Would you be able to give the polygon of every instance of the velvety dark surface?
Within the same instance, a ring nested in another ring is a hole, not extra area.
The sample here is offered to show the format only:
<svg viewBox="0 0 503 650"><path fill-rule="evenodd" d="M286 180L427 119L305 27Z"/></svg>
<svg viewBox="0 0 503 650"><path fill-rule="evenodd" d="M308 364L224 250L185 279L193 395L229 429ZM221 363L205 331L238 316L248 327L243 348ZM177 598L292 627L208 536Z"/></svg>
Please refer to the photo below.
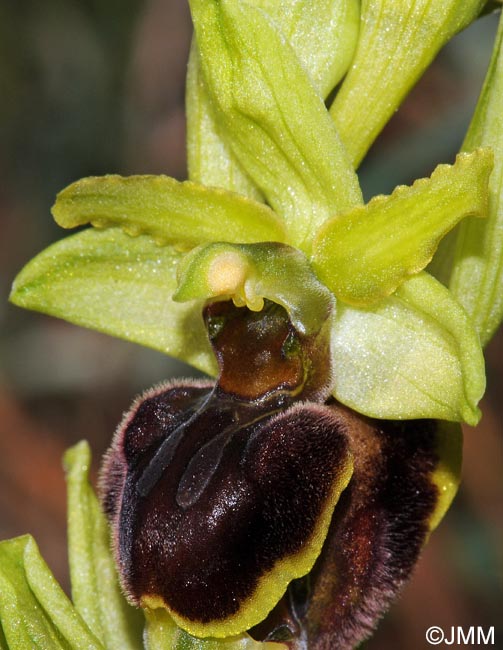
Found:
<svg viewBox="0 0 503 650"><path fill-rule="evenodd" d="M142 404L117 443L115 453L123 452L128 468L123 489L121 513L108 506L111 515L117 514L118 546L129 592L138 600L145 595L162 597L176 612L191 620L206 621L226 618L236 612L243 601L251 596L258 580L282 558L300 552L303 542L313 534L320 513L345 466L348 446L344 419L324 406L298 406L278 416L263 416L249 425L235 426L239 413L239 404L225 414L217 396L208 402L208 390L191 387L174 387ZM143 496L138 489L139 480L165 440L176 435L177 424L183 430L158 481ZM186 426L180 423L204 401L205 409ZM172 420L166 428L159 427L159 413L164 421ZM115 487L105 479L105 486ZM112 469L112 480L118 474Z"/></svg>
<svg viewBox="0 0 503 650"><path fill-rule="evenodd" d="M137 403L117 433L105 463L102 479L103 502L114 530L115 550L126 589L137 604L145 597L156 597L186 619L205 623L224 620L236 614L280 561L303 553L306 542L316 534L321 517L332 502L334 489L340 491L349 465L349 440L345 413L320 404L305 402L303 395L320 392L312 377L327 383L323 371L310 376L305 367L313 347L312 337L301 337L291 325L285 310L270 302L259 314L226 302L209 305L204 312L221 373L215 386L181 383L159 388ZM243 374L237 371L239 365L247 369Z"/></svg>

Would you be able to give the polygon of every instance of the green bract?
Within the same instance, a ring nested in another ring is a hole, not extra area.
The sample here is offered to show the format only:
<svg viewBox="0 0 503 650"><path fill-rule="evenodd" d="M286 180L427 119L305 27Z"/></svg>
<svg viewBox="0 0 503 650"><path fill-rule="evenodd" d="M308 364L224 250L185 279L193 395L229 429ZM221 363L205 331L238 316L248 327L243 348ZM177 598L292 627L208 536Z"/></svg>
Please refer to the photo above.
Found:
<svg viewBox="0 0 503 650"><path fill-rule="evenodd" d="M359 30L359 0L293 0L288 3L277 0L255 0L252 4L265 10L291 45L324 98L340 80L351 62ZM187 79L187 147L189 174L192 179L206 184L224 187L256 198L262 195L235 156L219 125L201 74L197 44L194 40L190 56Z"/></svg>
<svg viewBox="0 0 503 650"><path fill-rule="evenodd" d="M360 32L356 53L350 70L330 109L351 160L356 168L381 130L440 49L452 36L472 22L486 4L486 0L362 0Z"/></svg>
<svg viewBox="0 0 503 650"><path fill-rule="evenodd" d="M119 588L116 569L110 550L109 531L97 499L89 483L91 456L87 443L82 442L68 450L65 456L68 491L68 544L73 605L58 584L40 555L34 540L28 535L0 543L0 647L15 650L157 650L168 647L174 650L259 650L284 650L282 643L259 644L245 634L222 641L213 639L199 640L178 629L171 620L158 613L146 612L146 619L142 612L128 605Z"/></svg>
<svg viewBox="0 0 503 650"><path fill-rule="evenodd" d="M454 251L451 271L447 281L452 292L465 308L475 325L484 346L488 342L503 318L503 156L497 155L495 159L495 167L489 182L489 206L487 219L482 222L470 219L462 223L453 235ZM500 153L503 137L503 21L501 18L492 59L479 102L463 146L463 150L470 151L480 146L490 146Z"/></svg>

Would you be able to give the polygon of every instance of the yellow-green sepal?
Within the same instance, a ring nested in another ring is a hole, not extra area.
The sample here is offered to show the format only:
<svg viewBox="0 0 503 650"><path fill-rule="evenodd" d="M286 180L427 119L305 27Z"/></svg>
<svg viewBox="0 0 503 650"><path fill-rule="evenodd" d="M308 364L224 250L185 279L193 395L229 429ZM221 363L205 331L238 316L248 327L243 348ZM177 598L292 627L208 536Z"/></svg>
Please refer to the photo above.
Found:
<svg viewBox="0 0 503 650"><path fill-rule="evenodd" d="M160 247L148 236L129 237L116 227L101 231L90 229L59 241L48 248L28 263L15 279L10 299L16 305L55 316L76 324L147 346L181 359L210 374L216 374L216 363L209 344L200 311L191 304L174 303L171 297L177 286L176 270L182 254L170 246Z"/></svg>
<svg viewBox="0 0 503 650"><path fill-rule="evenodd" d="M324 224L317 235L313 247L312 264L319 277L339 299L354 305L372 304L390 294L410 276L419 272L429 263L441 238L463 218L470 215L486 216L488 204L488 182L493 163L492 150L479 149L471 154L459 154L454 165L439 165L430 178L417 180L412 186L400 186L389 196L376 196L368 204L333 218Z"/></svg>
<svg viewBox="0 0 503 650"><path fill-rule="evenodd" d="M160 244L173 244L186 249L205 242L222 240L240 242L250 242L266 240L285 241L285 229L281 219L267 206L220 188L210 188L190 181L180 182L166 176L137 176L125 177L110 175L108 176L84 178L70 185L59 193L52 212L57 223L63 227L70 228L90 223L98 227L120 227L129 235L145 234L153 237Z"/></svg>
<svg viewBox="0 0 503 650"><path fill-rule="evenodd" d="M452 421L463 421L473 425L481 418L477 404L484 392L485 386L484 362L479 339L467 314L447 289L424 271L408 280L391 296L372 307L356 309L338 302L332 333L332 349L335 381L333 394L338 400L359 412L376 418L397 419L431 418Z"/></svg>
<svg viewBox="0 0 503 650"><path fill-rule="evenodd" d="M202 70L218 123L237 158L276 212L285 218L288 229L288 242L304 250L309 249L312 230L333 214L350 208L362 201L360 188L355 174L323 102L292 48L265 12L244 2L192 0L190 4L200 53Z"/></svg>
<svg viewBox="0 0 503 650"><path fill-rule="evenodd" d="M486 0L362 0L360 32L356 53L349 71L330 109L349 156L356 168L374 140L394 113L408 92L424 72L442 46L456 33L472 22L486 4Z"/></svg>
<svg viewBox="0 0 503 650"><path fill-rule="evenodd" d="M263 201L263 196L255 184L244 170L218 128L217 122L208 92L206 88L201 70L199 53L196 40L193 38L189 57L186 83L187 161L189 178L193 181L209 186L221 187L259 201Z"/></svg>
<svg viewBox="0 0 503 650"><path fill-rule="evenodd" d="M293 324L301 334L310 334L319 330L330 316L334 298L323 284L316 278L304 254L289 246L274 243L242 244L213 243L194 249L181 261L179 272L179 285L172 299L181 302L199 299L232 299L237 306L246 306L253 311L262 311L265 298L277 303L286 309Z"/></svg>

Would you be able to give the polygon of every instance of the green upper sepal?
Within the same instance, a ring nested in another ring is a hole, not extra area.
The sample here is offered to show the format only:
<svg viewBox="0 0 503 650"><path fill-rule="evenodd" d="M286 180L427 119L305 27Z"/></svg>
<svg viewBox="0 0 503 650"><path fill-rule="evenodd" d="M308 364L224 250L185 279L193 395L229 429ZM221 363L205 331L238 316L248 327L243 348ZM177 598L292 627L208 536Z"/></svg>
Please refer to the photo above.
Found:
<svg viewBox="0 0 503 650"><path fill-rule="evenodd" d="M398 186L390 196L376 196L366 205L334 217L321 227L316 236L313 248L312 264L319 277L338 298L349 304L358 305L371 304L394 292L407 278L425 268L430 261L442 237L466 216L486 216L488 207L488 183L493 165L493 155L491 149L478 149L470 154L459 154L454 165L439 165L430 178L417 180L412 186Z"/></svg>
<svg viewBox="0 0 503 650"><path fill-rule="evenodd" d="M172 299L180 302L196 299L232 299L237 306L246 306L253 311L260 311L264 305L264 299L269 299L281 305L286 309L295 328L302 334L310 334L321 329L330 316L333 305L333 296L314 274L305 255L295 248L277 243L243 244L214 243L196 248L184 257L179 266L179 285Z"/></svg>

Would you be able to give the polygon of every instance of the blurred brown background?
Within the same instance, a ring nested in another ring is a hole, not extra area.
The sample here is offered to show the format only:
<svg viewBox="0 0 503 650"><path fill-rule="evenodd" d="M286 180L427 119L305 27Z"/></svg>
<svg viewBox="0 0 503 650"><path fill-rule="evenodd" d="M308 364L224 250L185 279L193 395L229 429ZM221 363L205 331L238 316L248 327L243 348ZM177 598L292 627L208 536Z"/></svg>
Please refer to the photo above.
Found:
<svg viewBox="0 0 503 650"><path fill-rule="evenodd" d="M65 490L60 458L65 448L86 437L92 445L96 467L122 413L137 392L170 375L192 375L190 368L153 352L37 314L25 312L6 303L12 278L25 262L51 242L65 235L52 222L49 210L57 191L80 176L108 173L165 173L182 179L185 175L184 126L184 77L191 30L186 0L43 0L3 0L0 11L0 539L31 532L57 577L68 590L65 530ZM503 444L503 336L501 331L487 349L488 391L483 403L484 418L478 428L466 430L463 484L455 504L425 550L412 582L365 649L371 650L428 648L424 635L428 626L496 626L496 647L503 648L502 612ZM468 29L446 48L383 133L361 170L366 195L389 192L394 186L429 174L438 162L451 162L462 140L485 73L497 20L490 15Z"/></svg>

